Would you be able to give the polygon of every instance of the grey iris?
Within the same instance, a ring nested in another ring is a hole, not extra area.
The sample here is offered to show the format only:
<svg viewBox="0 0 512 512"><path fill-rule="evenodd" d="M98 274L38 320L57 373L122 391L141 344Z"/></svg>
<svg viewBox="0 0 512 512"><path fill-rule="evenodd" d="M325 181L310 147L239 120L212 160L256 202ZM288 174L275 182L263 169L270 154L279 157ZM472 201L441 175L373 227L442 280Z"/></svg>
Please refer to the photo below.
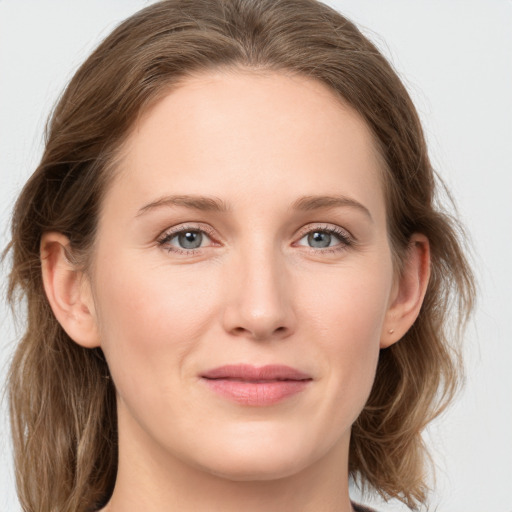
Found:
<svg viewBox="0 0 512 512"><path fill-rule="evenodd" d="M187 231L189 232L180 233L178 236L178 240L180 247L187 249L191 249L200 248L202 241L202 233L198 231Z"/></svg>
<svg viewBox="0 0 512 512"><path fill-rule="evenodd" d="M329 233L321 232L313 232L308 235L308 243L311 247L320 248L329 247L331 243L331 236Z"/></svg>

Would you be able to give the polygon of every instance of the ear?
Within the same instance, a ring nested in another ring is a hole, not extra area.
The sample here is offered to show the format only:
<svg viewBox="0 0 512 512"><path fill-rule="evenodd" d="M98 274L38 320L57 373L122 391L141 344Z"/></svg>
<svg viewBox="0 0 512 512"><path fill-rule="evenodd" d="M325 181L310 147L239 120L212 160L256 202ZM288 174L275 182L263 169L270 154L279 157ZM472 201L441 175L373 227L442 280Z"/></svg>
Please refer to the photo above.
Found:
<svg viewBox="0 0 512 512"><path fill-rule="evenodd" d="M390 299L390 304L383 325L381 336L380 348L386 348L401 339L413 324L419 314L426 292L430 275L430 248L428 239L425 235L417 233L412 235L406 253L402 272L396 279Z"/></svg>
<svg viewBox="0 0 512 512"><path fill-rule="evenodd" d="M58 232L48 232L43 234L40 247L40 253L43 283L48 300L56 318L67 334L78 344L87 348L92 348L100 345L94 309L94 305L89 281L86 275L71 263L67 255L71 253L70 244L68 238Z"/></svg>

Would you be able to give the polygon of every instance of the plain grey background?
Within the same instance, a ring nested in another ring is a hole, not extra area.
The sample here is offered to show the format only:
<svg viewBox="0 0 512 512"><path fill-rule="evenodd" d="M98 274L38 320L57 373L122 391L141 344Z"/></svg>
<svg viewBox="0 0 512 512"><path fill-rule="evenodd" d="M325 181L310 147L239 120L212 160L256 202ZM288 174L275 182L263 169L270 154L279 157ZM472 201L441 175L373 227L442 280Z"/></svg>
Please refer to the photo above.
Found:
<svg viewBox="0 0 512 512"><path fill-rule="evenodd" d="M424 124L434 164L453 192L461 215L471 235L480 294L476 315L469 328L466 345L467 385L454 406L427 430L426 439L434 454L437 479L431 510L442 512L512 512L512 325L512 205L512 6L511 0L329 0L329 4L356 22L392 61L412 95ZM56 99L76 68L121 19L152 2L138 0L0 0L0 246L7 244L9 215L16 195L36 165L41 154L44 123ZM13 478L6 407L0 409L0 511L17 511ZM9 358L17 340L14 327L2 300L1 306L0 379L3 385ZM405 510L400 504L379 504L382 512ZM6 269L2 268L1 281L4 290Z"/></svg>

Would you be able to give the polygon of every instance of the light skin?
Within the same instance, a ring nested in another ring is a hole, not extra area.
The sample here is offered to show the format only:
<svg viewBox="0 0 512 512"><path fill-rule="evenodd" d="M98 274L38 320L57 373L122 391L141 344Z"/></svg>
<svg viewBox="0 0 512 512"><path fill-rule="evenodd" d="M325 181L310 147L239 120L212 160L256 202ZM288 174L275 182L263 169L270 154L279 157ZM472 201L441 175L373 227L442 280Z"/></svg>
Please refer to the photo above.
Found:
<svg viewBox="0 0 512 512"><path fill-rule="evenodd" d="M209 511L349 512L348 453L351 426L360 413L371 390L380 350L398 341L417 318L429 276L429 246L424 235L413 235L402 275L394 275L386 222L386 208L382 185L382 164L366 123L324 85L303 77L237 70L210 72L191 78L162 99L140 118L123 148L118 171L104 198L90 272L86 275L65 260L66 237L58 233L45 233L41 246L45 289L56 317L73 340L84 347L102 347L117 391L119 430L119 470L114 493L105 510L112 512ZM311 376L305 389L274 404L252 407L212 392L201 375L214 367L241 363L257 366L272 364L288 365Z"/></svg>

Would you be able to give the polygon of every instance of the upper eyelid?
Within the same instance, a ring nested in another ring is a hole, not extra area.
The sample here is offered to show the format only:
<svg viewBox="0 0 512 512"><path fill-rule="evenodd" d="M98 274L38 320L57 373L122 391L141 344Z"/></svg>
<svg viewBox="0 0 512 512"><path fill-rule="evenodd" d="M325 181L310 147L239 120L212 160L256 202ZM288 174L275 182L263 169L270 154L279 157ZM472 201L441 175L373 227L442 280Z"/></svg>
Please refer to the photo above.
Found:
<svg viewBox="0 0 512 512"><path fill-rule="evenodd" d="M212 242L222 243L222 237L219 236L214 228L206 224L193 222L188 223L186 222L175 226L168 228L161 232L157 239L159 242L167 240L187 230L204 232L209 237ZM301 227L294 236L294 244L302 239L303 237L312 232L319 231L324 231L338 235L343 235L352 242L356 241L354 237L350 231L336 224L320 223L309 223Z"/></svg>
<svg viewBox="0 0 512 512"><path fill-rule="evenodd" d="M184 231L188 229L193 230L203 231L206 233L217 232L214 228L200 222L186 222L164 229L161 234L167 233ZM339 230L351 235L349 230L336 224L332 224L319 222L311 222L313 223L308 223L297 230L298 233L307 233L316 230L320 231L324 230L328 231Z"/></svg>
<svg viewBox="0 0 512 512"><path fill-rule="evenodd" d="M172 227L167 228L160 233L157 238L162 238L168 236L177 234L187 230L196 231L201 231L207 234L208 236L219 239L221 237L217 235L217 230L206 224L191 222L189 223L185 222ZM355 238L349 230L336 224L319 223L309 223L299 229L296 236L301 238L307 234L316 231L340 232L346 234L348 238L353 239Z"/></svg>
<svg viewBox="0 0 512 512"><path fill-rule="evenodd" d="M185 231L199 231L204 233L211 238L215 236L216 231L212 228L200 223L184 223L173 227L167 228L161 232L157 239L161 240L160 239L173 236Z"/></svg>
<svg viewBox="0 0 512 512"><path fill-rule="evenodd" d="M298 236L301 238L306 235L312 232L319 231L326 231L331 233L335 233L345 234L347 238L351 240L355 240L355 238L349 230L340 226L336 224L318 223L310 223L301 228L298 232Z"/></svg>
<svg viewBox="0 0 512 512"><path fill-rule="evenodd" d="M204 229L203 227L188 225L185 222L184 224L169 228L163 231L156 239L156 244L170 253L192 256L205 249L217 243L211 234L209 233L210 229ZM203 233L206 235L210 242L207 246L195 248L183 248L177 247L170 243L172 240L180 234L188 231L198 231Z"/></svg>

